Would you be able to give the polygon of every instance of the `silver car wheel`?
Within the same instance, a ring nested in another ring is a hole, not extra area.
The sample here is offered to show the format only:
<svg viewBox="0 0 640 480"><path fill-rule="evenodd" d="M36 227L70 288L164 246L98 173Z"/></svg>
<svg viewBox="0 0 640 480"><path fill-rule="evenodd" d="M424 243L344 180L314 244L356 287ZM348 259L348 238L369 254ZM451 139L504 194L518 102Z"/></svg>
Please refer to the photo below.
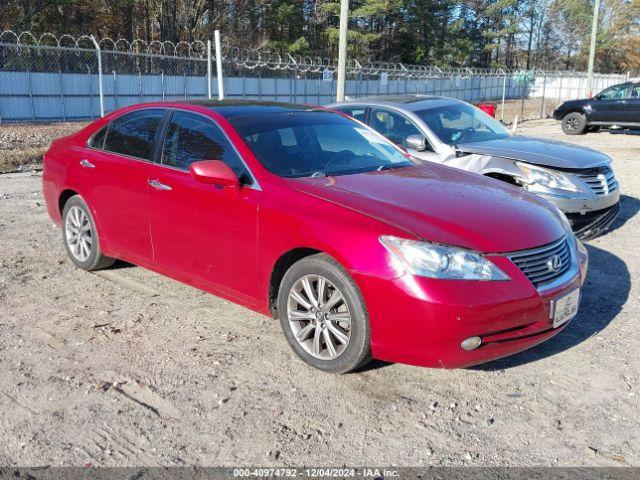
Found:
<svg viewBox="0 0 640 480"><path fill-rule="evenodd" d="M568 130L572 131L576 131L578 128L578 120L574 118L569 118L566 123Z"/></svg>
<svg viewBox="0 0 640 480"><path fill-rule="evenodd" d="M306 352L315 357L324 360L332 360L340 356L348 346L351 335L351 315L343 295L333 283L323 276L314 274L309 274L301 277L293 285L288 295L287 314L292 333L299 344Z"/></svg>
<svg viewBox="0 0 640 480"><path fill-rule="evenodd" d="M81 262L85 262L91 254L94 240L91 223L87 214L79 206L74 206L69 209L66 217L65 224L66 241L70 251L76 260Z"/></svg>

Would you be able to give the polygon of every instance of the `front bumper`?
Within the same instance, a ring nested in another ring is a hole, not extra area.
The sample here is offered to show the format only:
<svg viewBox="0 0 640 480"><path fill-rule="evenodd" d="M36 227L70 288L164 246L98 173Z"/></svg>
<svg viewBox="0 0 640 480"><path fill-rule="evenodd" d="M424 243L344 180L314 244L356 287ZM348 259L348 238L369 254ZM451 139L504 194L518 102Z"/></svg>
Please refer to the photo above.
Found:
<svg viewBox="0 0 640 480"><path fill-rule="evenodd" d="M363 294L370 318L372 355L377 359L421 366L447 368L461 368L501 358L530 348L554 336L564 329L566 324L554 329L551 321L550 302L583 285L588 263L586 255L578 253L578 266L574 276L563 284L540 293L511 260L504 256L490 257L512 280L506 281L471 281L430 279L407 274L391 281L354 272L353 275ZM469 351L462 349L461 341L474 336L480 336L483 342L477 349Z"/></svg>
<svg viewBox="0 0 640 480"><path fill-rule="evenodd" d="M573 230L576 236L582 240L594 238L601 234L609 228L616 218L619 212L619 202L612 206L604 209L583 214L567 214Z"/></svg>

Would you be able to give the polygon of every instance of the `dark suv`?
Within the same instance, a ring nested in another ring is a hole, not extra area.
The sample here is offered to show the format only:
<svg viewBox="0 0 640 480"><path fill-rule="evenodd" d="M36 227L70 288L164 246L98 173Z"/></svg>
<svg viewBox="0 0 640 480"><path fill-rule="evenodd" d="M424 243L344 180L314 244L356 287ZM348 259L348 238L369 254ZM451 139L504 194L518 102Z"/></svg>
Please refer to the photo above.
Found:
<svg viewBox="0 0 640 480"><path fill-rule="evenodd" d="M619 126L629 128L640 128L640 82L628 82L609 87L590 99L571 100L563 103L554 111L553 118L560 121L564 134L573 135L581 134L596 130L601 127Z"/></svg>

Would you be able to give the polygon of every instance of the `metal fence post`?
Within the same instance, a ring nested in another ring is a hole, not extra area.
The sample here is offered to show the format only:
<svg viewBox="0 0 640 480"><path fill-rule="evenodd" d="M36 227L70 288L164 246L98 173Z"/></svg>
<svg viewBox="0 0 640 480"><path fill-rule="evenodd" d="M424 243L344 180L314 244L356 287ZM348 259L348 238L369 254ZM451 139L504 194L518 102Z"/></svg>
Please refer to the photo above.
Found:
<svg viewBox="0 0 640 480"><path fill-rule="evenodd" d="M114 109L118 110L118 106L117 85L117 81L116 72L114 69L112 72L113 92L113 97Z"/></svg>
<svg viewBox="0 0 640 480"><path fill-rule="evenodd" d="M98 78L99 96L100 112L100 116L103 117L105 112L104 111L104 99L103 90L102 75L102 71L101 50L99 44L93 35L90 37L94 44L96 50L98 71Z"/></svg>
<svg viewBox="0 0 640 480"><path fill-rule="evenodd" d="M207 40L207 99L212 100L212 59L211 57L212 53L211 44L211 40Z"/></svg>
<svg viewBox="0 0 640 480"><path fill-rule="evenodd" d="M62 117L63 121L66 121L66 114L64 98L64 83L61 70L59 68L58 75L60 86L60 95L61 109Z"/></svg>
<svg viewBox="0 0 640 480"><path fill-rule="evenodd" d="M502 96L501 107L501 120L504 121L504 108L505 104L506 88L506 83L507 77L506 73L504 73L503 80Z"/></svg>
<svg viewBox="0 0 640 480"><path fill-rule="evenodd" d="M542 99L541 106L540 115L540 119L542 119L546 117L546 102L545 98L546 92L546 74L544 74L543 79Z"/></svg>
<svg viewBox="0 0 640 480"><path fill-rule="evenodd" d="M32 122L35 122L35 111L33 94L32 87L31 71L28 68L27 72L28 82L29 94L30 102L31 116Z"/></svg>
<svg viewBox="0 0 640 480"><path fill-rule="evenodd" d="M215 30L214 33L215 46L216 56L216 72L217 76L218 96L219 101L224 99L223 73L222 66L222 54L220 32L219 30Z"/></svg>

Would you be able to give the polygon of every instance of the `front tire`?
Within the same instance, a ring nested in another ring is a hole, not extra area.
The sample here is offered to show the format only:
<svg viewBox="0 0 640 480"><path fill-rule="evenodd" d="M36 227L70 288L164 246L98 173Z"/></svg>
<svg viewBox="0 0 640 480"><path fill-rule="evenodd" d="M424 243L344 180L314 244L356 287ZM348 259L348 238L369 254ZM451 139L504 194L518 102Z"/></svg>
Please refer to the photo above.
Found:
<svg viewBox="0 0 640 480"><path fill-rule="evenodd" d="M334 373L345 373L357 369L370 361L370 330L368 316L360 291L354 281L340 264L326 254L317 254L302 259L296 263L286 272L280 285L278 296L278 316L284 333L295 353L308 364L323 371Z"/></svg>
<svg viewBox="0 0 640 480"><path fill-rule="evenodd" d="M89 208L82 198L78 194L68 199L64 206L62 217L63 236L65 247L70 258L75 265L83 270L92 271L110 267L116 260L103 255L100 249L98 238L97 230Z"/></svg>
<svg viewBox="0 0 640 480"><path fill-rule="evenodd" d="M579 135L585 133L587 121L585 115L579 112L571 112L563 117L561 124L562 129L565 134L570 135Z"/></svg>

